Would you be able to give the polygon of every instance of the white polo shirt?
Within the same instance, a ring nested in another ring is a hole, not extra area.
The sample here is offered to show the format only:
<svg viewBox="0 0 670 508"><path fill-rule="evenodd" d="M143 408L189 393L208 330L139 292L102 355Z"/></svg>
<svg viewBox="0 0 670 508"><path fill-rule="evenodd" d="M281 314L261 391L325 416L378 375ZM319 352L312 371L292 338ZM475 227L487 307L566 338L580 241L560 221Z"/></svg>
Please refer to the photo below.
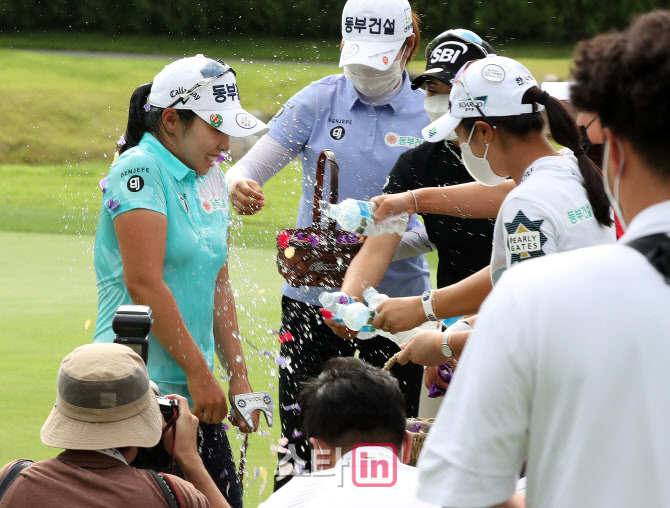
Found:
<svg viewBox="0 0 670 508"><path fill-rule="evenodd" d="M334 468L314 473L310 475L297 476L269 497L259 508L305 508L309 507L330 508L367 508L375 506L387 508L437 508L435 505L421 501L415 495L418 472L416 468L401 463L398 459L388 448L370 446L357 448L355 453L348 452L339 459ZM378 478L373 481L378 486L361 486L362 482L367 482L366 478L372 479L373 473ZM366 453L365 459L361 463L361 453ZM371 466L365 470L366 465Z"/></svg>
<svg viewBox="0 0 670 508"><path fill-rule="evenodd" d="M527 461L527 505L544 508L645 507L670 507L670 324L670 286L638 251L618 243L571 251L519 266L504 277L486 300L419 461L419 498L448 507L490 506L509 499L522 464ZM670 200L642 211L632 222L622 242L659 232L670 234Z"/></svg>
<svg viewBox="0 0 670 508"><path fill-rule="evenodd" d="M561 155L542 157L526 169L518 186L509 193L500 208L495 225L493 251L491 261L492 281L495 285L506 269L524 260L583 247L616 242L615 227L602 227L595 218L584 187L584 182L576 160L570 151Z"/></svg>

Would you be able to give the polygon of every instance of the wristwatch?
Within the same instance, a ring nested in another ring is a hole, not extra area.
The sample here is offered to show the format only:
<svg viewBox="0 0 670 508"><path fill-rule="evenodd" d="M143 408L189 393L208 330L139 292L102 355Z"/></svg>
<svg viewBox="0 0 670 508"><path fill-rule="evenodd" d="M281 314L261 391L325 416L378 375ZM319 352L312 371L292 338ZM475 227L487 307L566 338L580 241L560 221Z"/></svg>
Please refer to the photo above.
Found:
<svg viewBox="0 0 670 508"><path fill-rule="evenodd" d="M450 337L455 331L447 329L444 333L441 346L441 351L444 356L448 358L454 357L453 352L448 343Z"/></svg>
<svg viewBox="0 0 670 508"><path fill-rule="evenodd" d="M428 290L423 293L422 298L422 304L425 315L428 320L435 322L439 321L438 320L435 315L433 310L433 306L432 302L434 290Z"/></svg>

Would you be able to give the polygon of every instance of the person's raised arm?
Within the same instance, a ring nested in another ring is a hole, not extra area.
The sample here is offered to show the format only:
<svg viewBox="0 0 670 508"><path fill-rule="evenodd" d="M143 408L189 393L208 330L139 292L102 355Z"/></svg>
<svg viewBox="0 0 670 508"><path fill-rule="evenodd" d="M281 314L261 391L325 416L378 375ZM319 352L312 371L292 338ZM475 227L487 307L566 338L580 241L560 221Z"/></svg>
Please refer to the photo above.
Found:
<svg viewBox="0 0 670 508"><path fill-rule="evenodd" d="M362 293L368 286L376 287L382 279L391 261L394 251L401 241L401 237L394 233L372 237L368 237L358 253L352 260L346 272L341 291L363 302ZM345 339L354 338L359 332L351 330L345 326L329 319L325 319L325 323L338 335Z"/></svg>
<svg viewBox="0 0 670 508"><path fill-rule="evenodd" d="M477 182L473 182L445 187L431 187L395 194L387 194L375 197L370 200L377 205L375 212L375 220L379 220L389 214L396 214L402 211L446 215L469 218L495 218L505 197L516 186L512 180L508 180L495 187L487 187Z"/></svg>
<svg viewBox="0 0 670 508"><path fill-rule="evenodd" d="M492 289L490 270L488 266L455 284L434 291L433 295L432 308L436 317L442 319L464 315L476 314L481 304ZM373 321L372 325L376 328L386 330L394 333L411 329L425 322L427 318L422 301L422 297L415 297L392 298L381 303L377 310L378 314Z"/></svg>
<svg viewBox="0 0 670 508"><path fill-rule="evenodd" d="M213 314L215 349L221 365L231 377L229 383L229 396L231 405L233 396L253 392L249 383L247 370L241 345L233 291L230 284L228 267L227 262L221 269L217 277L214 301L214 310ZM256 410L253 417L254 429L249 429L244 420L240 418L231 422L245 432L255 431L258 427L258 420L259 414Z"/></svg>
<svg viewBox="0 0 670 508"><path fill-rule="evenodd" d="M117 216L113 221L120 248L126 287L134 303L150 306L155 319L152 332L159 342L186 374L188 389L194 404L193 413L209 423L219 423L227 412L226 398L221 386L210 370L202 353L188 330L173 294L163 279L163 271L167 231L167 217L161 213L146 209L133 209Z"/></svg>
<svg viewBox="0 0 670 508"><path fill-rule="evenodd" d="M245 156L227 172L226 179L231 202L236 212L241 215L251 215L261 210L265 205L265 197L262 191L262 185L281 170L296 156L298 152L290 150L266 134L258 140Z"/></svg>
<svg viewBox="0 0 670 508"><path fill-rule="evenodd" d="M368 286L376 287L382 279L391 261L394 251L401 241L402 236L392 233L367 238L357 255L353 258L345 275L341 290L348 295L362 300L362 293Z"/></svg>
<svg viewBox="0 0 670 508"><path fill-rule="evenodd" d="M228 173L228 190L232 204L237 213L248 215L257 213L264 206L264 196L260 188L266 181L289 163L304 147L309 140L313 128L321 111L316 112L316 96L314 87L308 86L292 96L269 123L270 132L262 137L252 148Z"/></svg>

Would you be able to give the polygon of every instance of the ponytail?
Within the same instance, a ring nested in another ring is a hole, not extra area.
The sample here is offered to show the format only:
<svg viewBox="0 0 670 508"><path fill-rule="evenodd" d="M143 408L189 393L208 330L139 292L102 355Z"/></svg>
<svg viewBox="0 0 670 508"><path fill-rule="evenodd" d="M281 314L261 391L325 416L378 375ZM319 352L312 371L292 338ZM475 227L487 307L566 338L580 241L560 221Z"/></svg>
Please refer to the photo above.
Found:
<svg viewBox="0 0 670 508"><path fill-rule="evenodd" d="M117 145L119 155L123 153L127 150L138 145L146 132L152 133L162 144L166 132L163 125L162 114L165 108L150 105L148 102L148 97L151 91L152 83L148 83L140 86L134 91L131 97L129 107L129 115L123 144ZM177 113L181 122L186 129L190 128L197 115L194 111L185 109L176 109ZM175 137L168 132L167 136Z"/></svg>
<svg viewBox="0 0 670 508"><path fill-rule="evenodd" d="M148 83L140 86L134 91L131 97L129 107L129 113L125 136L125 145L117 147L120 154L133 147L138 145L144 133L150 130L147 118L149 114L145 109L150 91L153 83Z"/></svg>
<svg viewBox="0 0 670 508"><path fill-rule="evenodd" d="M572 150L577 159L579 168L584 179L586 192L596 220L603 226L611 226L613 222L610 215L610 204L604 189L604 184L601 172L586 154L581 146L579 130L572 116L562 103L537 87L531 87L524 95L523 102L541 104L545 106L551 135L557 143Z"/></svg>

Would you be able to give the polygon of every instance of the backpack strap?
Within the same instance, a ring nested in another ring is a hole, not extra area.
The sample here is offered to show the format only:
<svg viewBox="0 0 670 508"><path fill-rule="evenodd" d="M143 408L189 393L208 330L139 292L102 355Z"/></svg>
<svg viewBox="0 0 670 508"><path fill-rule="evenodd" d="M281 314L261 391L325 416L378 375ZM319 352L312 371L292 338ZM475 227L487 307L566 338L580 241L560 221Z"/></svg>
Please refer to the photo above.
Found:
<svg viewBox="0 0 670 508"><path fill-rule="evenodd" d="M650 262L652 266L664 276L666 283L670 284L670 237L663 233L659 233L639 238L627 243L627 245L635 249L643 255Z"/></svg>
<svg viewBox="0 0 670 508"><path fill-rule="evenodd" d="M5 493L10 486L23 470L31 466L35 462L31 460L22 460L13 465L9 470L5 476L0 483L0 499L1 501Z"/></svg>
<svg viewBox="0 0 670 508"><path fill-rule="evenodd" d="M167 503L170 508L183 508L181 501L171 481L160 473L158 473L151 469L146 470L149 472L163 494Z"/></svg>

